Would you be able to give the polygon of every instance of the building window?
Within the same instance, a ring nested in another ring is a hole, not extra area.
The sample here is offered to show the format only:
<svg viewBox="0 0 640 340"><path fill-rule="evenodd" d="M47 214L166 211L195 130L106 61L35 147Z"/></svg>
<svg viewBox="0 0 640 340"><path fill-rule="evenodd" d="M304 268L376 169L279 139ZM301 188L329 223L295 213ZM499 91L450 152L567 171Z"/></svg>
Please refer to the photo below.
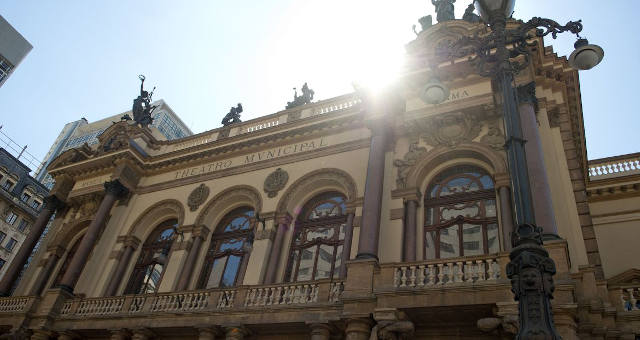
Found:
<svg viewBox="0 0 640 340"><path fill-rule="evenodd" d="M342 262L342 251L345 233L346 215L345 197L339 193L329 192L318 196L308 202L295 222L295 226L286 274L286 280L290 282L313 280L338 277Z"/></svg>
<svg viewBox="0 0 640 340"><path fill-rule="evenodd" d="M437 175L427 189L424 204L425 209L424 244L426 259L443 258L477 255L500 252L498 227L496 215L496 199L493 179L483 170L474 166L456 166Z"/></svg>
<svg viewBox="0 0 640 340"><path fill-rule="evenodd" d="M25 193L22 194L21 199L24 203L28 202L30 198L31 200L31 196L25 192Z"/></svg>
<svg viewBox="0 0 640 340"><path fill-rule="evenodd" d="M176 219L170 219L158 225L145 242L143 246L126 289L126 294L136 294L153 293L157 291L162 277L162 274L166 266L178 223Z"/></svg>
<svg viewBox="0 0 640 340"><path fill-rule="evenodd" d="M9 252L12 251L15 246L17 242L18 241L13 238L10 238L10 239L5 246L5 250L6 248Z"/></svg>
<svg viewBox="0 0 640 340"><path fill-rule="evenodd" d="M23 232L28 228L29 224L29 222L23 219L22 219L17 227L18 231Z"/></svg>
<svg viewBox="0 0 640 340"><path fill-rule="evenodd" d="M6 233L5 233L1 231L0 232L0 243L2 243L6 236Z"/></svg>
<svg viewBox="0 0 640 340"><path fill-rule="evenodd" d="M5 222L11 225L13 225L17 219L18 217L17 213L16 215L13 211L11 212L9 212L5 219Z"/></svg>
<svg viewBox="0 0 640 340"><path fill-rule="evenodd" d="M40 207L41 203L37 201L36 202L35 200L31 202L31 207L36 210Z"/></svg>
<svg viewBox="0 0 640 340"><path fill-rule="evenodd" d="M67 252L65 260L60 268L56 277L51 287L57 287L60 283L68 268L84 236L80 236L75 242L72 246Z"/></svg>
<svg viewBox="0 0 640 340"><path fill-rule="evenodd" d="M232 211L223 218L216 228L206 255L202 272L199 279L198 288L232 287L241 282L248 259L250 248L252 242L254 209L247 207L241 207Z"/></svg>
<svg viewBox="0 0 640 340"><path fill-rule="evenodd" d="M0 259L0 270L3 268L6 263L7 262L3 259Z"/></svg>
<svg viewBox="0 0 640 340"><path fill-rule="evenodd" d="M1 82L8 76L11 71L13 67L13 65L3 57L0 54L0 82Z"/></svg>
<svg viewBox="0 0 640 340"><path fill-rule="evenodd" d="M12 188L15 183L10 180L6 180L2 185L2 188L8 191L11 191Z"/></svg>

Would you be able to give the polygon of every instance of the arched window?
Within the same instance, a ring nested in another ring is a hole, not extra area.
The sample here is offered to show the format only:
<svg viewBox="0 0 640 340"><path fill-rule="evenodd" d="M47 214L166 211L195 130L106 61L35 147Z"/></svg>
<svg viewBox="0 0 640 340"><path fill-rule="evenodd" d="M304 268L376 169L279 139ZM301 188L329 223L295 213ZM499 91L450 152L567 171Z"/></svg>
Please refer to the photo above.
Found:
<svg viewBox="0 0 640 340"><path fill-rule="evenodd" d="M426 259L459 257L493 253L500 251L498 235L498 228L496 214L496 199L493 180L485 171L478 167L465 165L448 169L436 176L427 189L424 202L425 212L425 232L424 253Z"/></svg>
<svg viewBox="0 0 640 340"><path fill-rule="evenodd" d="M143 245L141 251L126 289L126 294L136 294L153 293L157 291L162 277L162 274L167 265L169 253L173 242L178 222L175 218L160 223L149 236Z"/></svg>
<svg viewBox="0 0 640 340"><path fill-rule="evenodd" d="M198 282L198 288L232 287L241 282L248 259L253 236L253 225L254 209L247 207L241 207L232 211L225 216L218 225L213 233L211 242L204 261L203 269Z"/></svg>
<svg viewBox="0 0 640 340"><path fill-rule="evenodd" d="M51 287L55 287L59 285L70 264L70 263L78 248L84 236L83 234L75 241L71 247L67 252L65 259L62 265L58 271L58 273Z"/></svg>
<svg viewBox="0 0 640 340"><path fill-rule="evenodd" d="M328 192L315 197L306 204L298 216L295 226L286 274L286 280L290 282L313 280L338 277L342 263L342 251L345 233L345 226L347 217L346 213L345 198L342 194L334 192Z"/></svg>

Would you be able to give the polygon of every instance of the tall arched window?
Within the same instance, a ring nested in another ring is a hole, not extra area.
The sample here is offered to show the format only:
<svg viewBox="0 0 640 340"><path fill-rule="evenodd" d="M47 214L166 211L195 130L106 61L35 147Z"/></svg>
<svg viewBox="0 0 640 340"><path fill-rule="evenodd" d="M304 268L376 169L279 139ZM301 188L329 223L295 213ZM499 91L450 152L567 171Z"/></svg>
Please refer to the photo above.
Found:
<svg viewBox="0 0 640 340"><path fill-rule="evenodd" d="M221 221L216 228L212 236L212 240L204 262L203 269L198 282L198 288L232 287L241 282L248 259L253 236L253 225L254 209L247 207L240 207L227 214Z"/></svg>
<svg viewBox="0 0 640 340"><path fill-rule="evenodd" d="M141 251L126 289L126 294L140 294L157 292L162 276L163 271L166 267L171 247L173 243L178 222L175 218L160 223L149 236L143 245Z"/></svg>
<svg viewBox="0 0 640 340"><path fill-rule="evenodd" d="M436 176L427 189L424 202L425 212L425 232L424 253L426 259L441 258L446 258L494 253L500 251L496 213L496 199L493 180L483 169L474 166L464 165L448 169Z"/></svg>
<svg viewBox="0 0 640 340"><path fill-rule="evenodd" d="M342 251L345 233L345 226L347 217L346 213L345 198L342 194L334 192L328 192L315 197L306 204L298 216L295 226L286 274L286 278L288 282L315 280L319 279L337 277L342 263Z"/></svg>
<svg viewBox="0 0 640 340"><path fill-rule="evenodd" d="M55 287L59 285L70 264L70 263L78 248L84 236L83 234L75 241L71 247L67 252L65 259L57 274L55 279L51 287Z"/></svg>

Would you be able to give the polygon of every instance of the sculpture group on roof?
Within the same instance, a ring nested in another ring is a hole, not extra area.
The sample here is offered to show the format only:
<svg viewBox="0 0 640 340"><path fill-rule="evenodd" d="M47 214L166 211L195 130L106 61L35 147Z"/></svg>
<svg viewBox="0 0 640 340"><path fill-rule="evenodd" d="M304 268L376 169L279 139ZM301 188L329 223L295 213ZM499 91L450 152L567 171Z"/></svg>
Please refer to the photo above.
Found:
<svg viewBox="0 0 640 340"><path fill-rule="evenodd" d="M288 102L285 109L289 109L303 105L311 103L312 100L315 92L311 89L308 86L306 82L305 82L302 88L302 95L298 96L296 87L295 89L294 87L294 99L292 102Z"/></svg>
<svg viewBox="0 0 640 340"><path fill-rule="evenodd" d="M240 115L243 111L243 109L241 103L237 103L237 107L231 107L230 110L221 122L223 126L227 126L232 124L241 122Z"/></svg>
<svg viewBox="0 0 640 340"><path fill-rule="evenodd" d="M158 106L151 106L151 102L154 89L155 91L155 86L150 93L144 90L145 75L139 75L140 81L141 79L140 94L133 102L132 112L134 121L143 127L150 125L153 121L151 114Z"/></svg>

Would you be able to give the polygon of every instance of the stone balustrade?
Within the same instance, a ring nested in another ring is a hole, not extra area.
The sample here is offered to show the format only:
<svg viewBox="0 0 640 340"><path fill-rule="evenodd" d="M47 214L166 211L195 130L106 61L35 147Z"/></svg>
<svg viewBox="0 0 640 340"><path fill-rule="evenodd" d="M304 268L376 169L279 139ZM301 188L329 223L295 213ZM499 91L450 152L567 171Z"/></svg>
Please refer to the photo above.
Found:
<svg viewBox="0 0 640 340"><path fill-rule="evenodd" d="M609 298L619 312L627 312L640 311L640 285L635 284L633 285L625 285L621 286L615 285L609 288Z"/></svg>
<svg viewBox="0 0 640 340"><path fill-rule="evenodd" d="M591 181L612 178L627 176L636 174L640 174L640 153L633 154L630 154L606 158L591 160L588 163L589 177Z"/></svg>
<svg viewBox="0 0 640 340"><path fill-rule="evenodd" d="M456 285L468 285L494 282L503 277L504 270L503 264L509 261L506 254L498 255L494 255L434 260L411 263L393 264L393 287L398 288L429 288Z"/></svg>
<svg viewBox="0 0 640 340"><path fill-rule="evenodd" d="M350 98L345 98L341 100L328 103L320 103L324 105L319 105L313 108L312 115L318 115L340 110L344 110L352 107L360 103L361 103L361 99L354 96Z"/></svg>
<svg viewBox="0 0 640 340"><path fill-rule="evenodd" d="M0 313L13 313L26 312L27 308L32 304L36 297L8 297L4 298L0 298Z"/></svg>
<svg viewBox="0 0 640 340"><path fill-rule="evenodd" d="M160 294L153 297L150 310L153 312L173 312L177 311L186 312L202 310L206 308L208 304L210 293L206 291L196 291L194 292Z"/></svg>
<svg viewBox="0 0 640 340"><path fill-rule="evenodd" d="M308 284L305 283L301 284L291 284L272 286L268 287L250 288L246 296L244 305L248 307L253 306L291 305L296 304L311 304L318 301L318 284L312 283Z"/></svg>

